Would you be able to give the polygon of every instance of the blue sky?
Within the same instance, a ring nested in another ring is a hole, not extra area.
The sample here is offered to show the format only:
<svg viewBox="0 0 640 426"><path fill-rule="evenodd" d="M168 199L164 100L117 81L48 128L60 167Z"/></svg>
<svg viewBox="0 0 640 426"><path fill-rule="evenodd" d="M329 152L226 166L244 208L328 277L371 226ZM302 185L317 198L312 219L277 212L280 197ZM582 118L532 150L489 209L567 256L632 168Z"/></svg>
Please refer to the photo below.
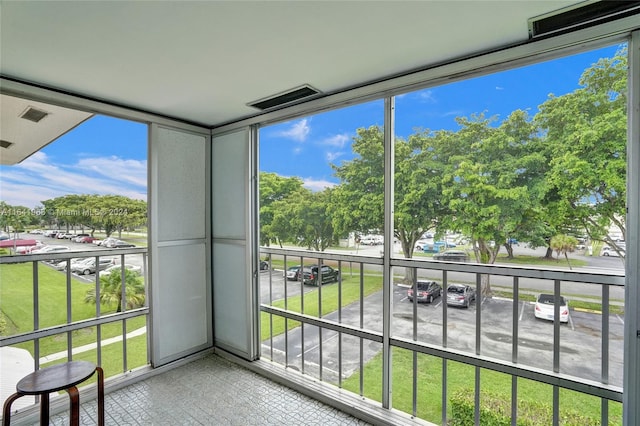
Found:
<svg viewBox="0 0 640 426"><path fill-rule="evenodd" d="M41 201L68 194L116 194L145 200L147 193L147 128L145 124L102 116L95 116L16 166L0 166L0 199L11 205L19 205L33 208L39 205ZM515 109L526 109L532 117L551 92L557 96L576 90L581 73L600 58L613 56L619 46L610 47L539 64L401 95L396 98L396 136L406 137L419 128L456 130L455 117L484 112L489 116L497 115L501 121ZM337 183L330 165L353 159L350 143L358 128L383 124L383 100L378 100L265 127L260 130L260 170L287 176L299 176L308 188L318 190Z"/></svg>

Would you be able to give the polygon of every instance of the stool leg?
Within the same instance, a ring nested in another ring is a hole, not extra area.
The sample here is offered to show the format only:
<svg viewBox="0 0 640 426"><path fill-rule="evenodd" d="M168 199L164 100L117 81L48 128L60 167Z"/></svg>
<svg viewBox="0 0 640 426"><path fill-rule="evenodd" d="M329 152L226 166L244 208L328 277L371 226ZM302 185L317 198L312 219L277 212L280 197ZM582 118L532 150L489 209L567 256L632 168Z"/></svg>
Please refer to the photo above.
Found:
<svg viewBox="0 0 640 426"><path fill-rule="evenodd" d="M96 367L98 374L98 426L104 426L104 373L102 367Z"/></svg>
<svg viewBox="0 0 640 426"><path fill-rule="evenodd" d="M66 390L70 397L70 426L79 426L79 395L77 387L73 385L73 387L66 389ZM49 423L42 423L41 421L41 425Z"/></svg>
<svg viewBox="0 0 640 426"><path fill-rule="evenodd" d="M40 397L40 424L43 425L48 425L49 423L49 393L43 393Z"/></svg>
<svg viewBox="0 0 640 426"><path fill-rule="evenodd" d="M19 398L24 395L18 393L14 393L6 399L3 408L3 426L10 426L11 405L15 400Z"/></svg>

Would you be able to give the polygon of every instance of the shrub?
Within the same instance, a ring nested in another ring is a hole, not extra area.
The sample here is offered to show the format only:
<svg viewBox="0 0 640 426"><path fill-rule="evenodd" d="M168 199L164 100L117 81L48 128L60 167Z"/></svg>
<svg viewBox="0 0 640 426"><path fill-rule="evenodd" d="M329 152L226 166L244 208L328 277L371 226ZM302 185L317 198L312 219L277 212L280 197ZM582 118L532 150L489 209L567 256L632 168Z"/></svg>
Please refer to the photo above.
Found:
<svg viewBox="0 0 640 426"><path fill-rule="evenodd" d="M480 424L484 426L511 426L511 402L495 394L481 392L480 399L481 403L480 412ZM451 418L449 422L449 426L461 426L474 425L474 394L469 388L455 392L451 399ZM518 413L517 426L532 426L553 424L552 409L548 404L520 400L518 404ZM599 419L595 419L584 416L574 411L564 410L560 414L560 423L564 426L587 426L600 424Z"/></svg>

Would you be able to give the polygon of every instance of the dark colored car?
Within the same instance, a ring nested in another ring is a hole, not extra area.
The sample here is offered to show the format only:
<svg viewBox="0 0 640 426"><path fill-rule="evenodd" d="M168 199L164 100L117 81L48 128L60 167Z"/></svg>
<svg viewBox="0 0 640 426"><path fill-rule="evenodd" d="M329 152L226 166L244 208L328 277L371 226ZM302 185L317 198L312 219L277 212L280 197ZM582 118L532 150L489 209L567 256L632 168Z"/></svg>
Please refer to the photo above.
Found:
<svg viewBox="0 0 640 426"><path fill-rule="evenodd" d="M268 262L261 260L260 263L260 269L261 271L270 269L269 268L269 266Z"/></svg>
<svg viewBox="0 0 640 426"><path fill-rule="evenodd" d="M475 289L469 286L465 285L457 284L452 284L447 289L447 305L458 306L468 308L472 302L476 301L476 294Z"/></svg>
<svg viewBox="0 0 640 426"><path fill-rule="evenodd" d="M437 253L432 256L434 260L448 261L461 262L469 262L469 255L465 251L459 250L449 250L443 252Z"/></svg>
<svg viewBox="0 0 640 426"><path fill-rule="evenodd" d="M442 288L437 282L433 281L417 281L417 291L415 297L418 302L426 302L431 303L437 297L441 296ZM414 296L414 291L415 287L411 287L408 291L407 295L409 300L413 302Z"/></svg>
<svg viewBox="0 0 640 426"><path fill-rule="evenodd" d="M322 265L321 270L318 265L314 265L303 268L303 280L304 284L311 285L318 285L319 280L322 276L321 282L323 285L329 283L338 281L340 276L340 272L326 265ZM300 273L298 270L298 274Z"/></svg>

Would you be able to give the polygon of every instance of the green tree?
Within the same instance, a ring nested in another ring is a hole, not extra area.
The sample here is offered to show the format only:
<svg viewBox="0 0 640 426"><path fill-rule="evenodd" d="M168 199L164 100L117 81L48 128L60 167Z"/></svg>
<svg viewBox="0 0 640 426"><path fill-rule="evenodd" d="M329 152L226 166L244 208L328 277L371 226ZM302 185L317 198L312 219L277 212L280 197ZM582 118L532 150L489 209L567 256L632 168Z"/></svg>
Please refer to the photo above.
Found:
<svg viewBox="0 0 640 426"><path fill-rule="evenodd" d="M541 219L539 208L543 192L544 177L538 164L545 160L537 148L535 128L524 111L519 110L514 112L496 128L491 125L496 118L487 118L483 115L473 115L469 118L460 117L456 119L461 128L458 132L441 135L438 145L441 152L440 158L448 164L443 177L443 195L452 213L444 218L444 223L449 229L460 231L471 238L476 260L481 263L493 264L503 243L510 251L510 240L525 237L537 229L537 224ZM489 276L483 276L483 292L488 293L490 289Z"/></svg>
<svg viewBox="0 0 640 426"><path fill-rule="evenodd" d="M283 200L292 194L300 192L303 188L303 183L301 179L297 177L282 177L275 173L260 172L260 183L259 192L260 208L259 212L260 220L260 245L269 246L273 240L282 247L282 241L287 239L287 232L282 233L283 229L274 227L274 217L276 213L274 209L274 204L279 201Z"/></svg>
<svg viewBox="0 0 640 426"><path fill-rule="evenodd" d="M559 229L583 229L592 240L601 240L614 247L618 247L615 241L608 236L611 225L618 227L624 237L626 233L626 172L627 104L627 48L621 48L613 58L603 58L584 71L579 82L581 87L568 94L557 97L552 95L541 106L535 120L545 134L545 153L549 159L549 170L547 174L549 216L555 216Z"/></svg>
<svg viewBox="0 0 640 426"><path fill-rule="evenodd" d="M293 242L322 252L337 241L332 223L331 217L328 211L331 204L332 192L329 188L319 192L313 192L304 188L302 188L283 199L273 203L274 215L272 228L274 232Z"/></svg>
<svg viewBox="0 0 640 426"><path fill-rule="evenodd" d="M109 306L116 305L116 312L122 312L122 287L121 270L113 270L108 275L100 276L100 293L99 297L100 303ZM132 309L143 306L145 302L145 287L143 279L135 272L125 269L125 291L126 309ZM96 294L95 287L87 291L85 298L86 303L96 304Z"/></svg>

